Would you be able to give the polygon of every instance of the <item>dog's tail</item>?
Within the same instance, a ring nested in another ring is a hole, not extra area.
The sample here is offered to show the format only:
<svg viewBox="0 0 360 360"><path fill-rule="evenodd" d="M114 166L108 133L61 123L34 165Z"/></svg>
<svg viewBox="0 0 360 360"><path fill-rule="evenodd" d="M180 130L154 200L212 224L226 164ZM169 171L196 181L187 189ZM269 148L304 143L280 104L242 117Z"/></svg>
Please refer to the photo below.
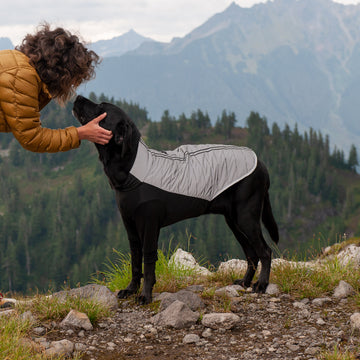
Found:
<svg viewBox="0 0 360 360"><path fill-rule="evenodd" d="M274 218L270 201L268 192L267 190L264 199L263 209L262 216L262 220L265 226L265 227L269 233L272 240L277 244L279 241L279 233L277 224Z"/></svg>

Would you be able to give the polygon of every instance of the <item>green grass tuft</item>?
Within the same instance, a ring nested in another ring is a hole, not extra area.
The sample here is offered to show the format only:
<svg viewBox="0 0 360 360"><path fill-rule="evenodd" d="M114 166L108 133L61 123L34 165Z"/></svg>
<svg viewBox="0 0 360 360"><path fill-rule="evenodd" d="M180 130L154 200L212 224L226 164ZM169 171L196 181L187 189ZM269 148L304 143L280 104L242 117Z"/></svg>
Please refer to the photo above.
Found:
<svg viewBox="0 0 360 360"><path fill-rule="evenodd" d="M45 321L62 321L72 309L86 314L93 325L97 323L101 318L109 316L111 312L107 307L95 301L89 299L85 299L73 296L69 296L63 301L53 296L36 295L30 302L19 303L21 304L17 306L17 310L21 313L27 311L31 311L32 313L40 322Z"/></svg>

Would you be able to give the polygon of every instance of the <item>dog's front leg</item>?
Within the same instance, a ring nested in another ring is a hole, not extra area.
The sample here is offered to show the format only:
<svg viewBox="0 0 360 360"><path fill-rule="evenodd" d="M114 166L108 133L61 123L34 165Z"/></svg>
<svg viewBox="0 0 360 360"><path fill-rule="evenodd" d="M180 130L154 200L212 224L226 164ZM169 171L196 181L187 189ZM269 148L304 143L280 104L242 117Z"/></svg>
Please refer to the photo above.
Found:
<svg viewBox="0 0 360 360"><path fill-rule="evenodd" d="M161 203L156 200L152 200L143 204L138 208L137 226L138 232L143 244L144 270L144 281L142 291L138 299L139 303L144 304L149 304L152 300L152 290L156 281L155 270L157 258L157 252L158 240L161 224L165 216L165 211Z"/></svg>
<svg viewBox="0 0 360 360"><path fill-rule="evenodd" d="M151 262L153 263L144 263L144 279L143 288L138 300L140 304L147 304L151 303L152 299L152 289L156 282L155 270L156 266L156 262Z"/></svg>
<svg viewBox="0 0 360 360"><path fill-rule="evenodd" d="M130 247L131 253L131 264L132 278L129 284L126 289L120 290L117 295L119 299L123 299L137 293L140 287L141 280L142 276L142 256L143 258L142 249L142 245L141 241L137 235L135 230L133 228L129 223L124 220L125 225L127 230Z"/></svg>
<svg viewBox="0 0 360 360"><path fill-rule="evenodd" d="M138 299L140 304L147 304L151 303L152 299L152 293L153 287L156 282L156 277L155 272L157 257L157 247L159 231L157 227L154 227L150 224L152 236L146 238L144 245L144 279L142 291Z"/></svg>
<svg viewBox="0 0 360 360"><path fill-rule="evenodd" d="M124 289L119 291L117 295L119 299L123 299L127 298L132 295L137 293L140 287L141 280L142 276L142 253L141 244L139 249L131 249L131 255L132 277L131 281L128 286Z"/></svg>

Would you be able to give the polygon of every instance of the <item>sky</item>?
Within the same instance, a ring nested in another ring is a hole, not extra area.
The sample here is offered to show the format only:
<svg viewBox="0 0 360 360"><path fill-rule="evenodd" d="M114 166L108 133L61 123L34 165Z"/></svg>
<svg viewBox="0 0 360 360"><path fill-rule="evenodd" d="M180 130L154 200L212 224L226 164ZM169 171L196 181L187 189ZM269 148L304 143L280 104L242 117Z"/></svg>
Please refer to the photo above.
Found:
<svg viewBox="0 0 360 360"><path fill-rule="evenodd" d="M27 33L34 33L40 23L46 21L53 26L61 26L78 35L86 42L93 42L104 39L109 39L123 34L132 29L138 33L158 41L169 42L175 37L183 37L194 29L202 24L215 14L223 11L233 2L243 7L250 7L257 3L266 2L267 0L154 0L71 0L50 1L50 5L42 0L14 0L6 2L6 6L1 6L0 37L8 37L14 45L18 45ZM360 0L333 0L345 4L357 4Z"/></svg>

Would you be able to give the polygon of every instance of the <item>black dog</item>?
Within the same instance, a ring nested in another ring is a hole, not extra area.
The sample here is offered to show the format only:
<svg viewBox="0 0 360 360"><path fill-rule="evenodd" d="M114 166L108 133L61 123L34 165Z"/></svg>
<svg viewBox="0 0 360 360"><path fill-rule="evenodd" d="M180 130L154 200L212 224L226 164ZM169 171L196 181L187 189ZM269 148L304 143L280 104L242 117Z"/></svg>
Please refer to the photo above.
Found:
<svg viewBox="0 0 360 360"><path fill-rule="evenodd" d="M258 280L253 286L254 292L265 292L269 279L271 264L271 250L264 240L261 229L261 219L275 244L279 241L278 228L273 216L268 191L270 183L268 173L264 164L257 160L255 155L250 149L223 145L206 145L181 147L171 152L164 152L148 149L141 139L138 129L128 116L117 106L107 103L96 104L79 95L74 103L73 112L78 121L83 125L103 113L107 112L107 117L99 125L113 132L113 137L107 145L96 145L105 172L113 189L115 189L117 203L127 232L130 245L132 262L132 280L126 289L119 291L118 298L125 298L139 291L142 276L144 280L142 292L138 298L139 302L144 304L152 301L152 290L155 283L155 265L157 258L158 236L161 228L184 219L211 213L224 215L228 225L241 245L247 258L248 267L244 278L235 282L246 287L250 286L259 261L263 264ZM228 174L223 181L220 176L222 171L227 170L231 173L242 167L242 162L248 163L243 175L236 174L234 179ZM190 169L185 159L190 159L202 173L198 176L195 169ZM214 176L205 174L208 163ZM186 181L185 185L175 183L179 179ZM215 154L215 162L211 163L209 157ZM243 156L245 160L239 160L235 156ZM144 261L144 277L142 273L142 261ZM217 182L224 183L219 187ZM161 171L165 165L167 170ZM210 184L202 184L203 180Z"/></svg>

